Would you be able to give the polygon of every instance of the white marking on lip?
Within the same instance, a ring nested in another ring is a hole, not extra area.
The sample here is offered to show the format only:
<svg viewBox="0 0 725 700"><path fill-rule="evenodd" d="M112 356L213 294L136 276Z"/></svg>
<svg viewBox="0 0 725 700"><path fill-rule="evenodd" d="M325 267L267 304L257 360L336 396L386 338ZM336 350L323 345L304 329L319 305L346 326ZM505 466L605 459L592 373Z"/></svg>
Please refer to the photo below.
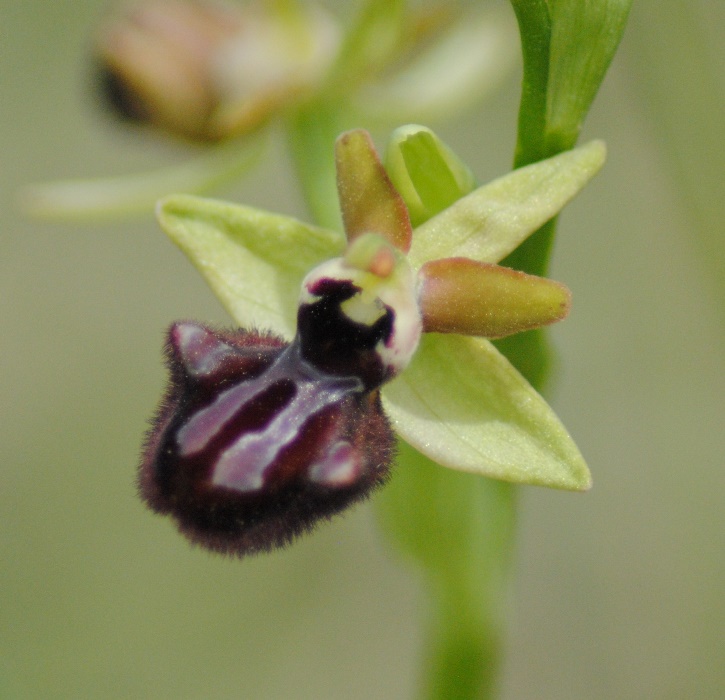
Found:
<svg viewBox="0 0 725 700"><path fill-rule="evenodd" d="M233 386L219 394L211 404L193 414L185 425L181 427L177 434L177 441L180 456L188 457L204 450L212 439L220 432L243 405L251 400L268 386L258 378Z"/></svg>
<svg viewBox="0 0 725 700"><path fill-rule="evenodd" d="M351 444L345 441L336 442L322 460L313 464L308 471L308 477L314 482L333 487L340 487L350 485L360 476L361 466Z"/></svg>
<svg viewBox="0 0 725 700"><path fill-rule="evenodd" d="M215 337L210 331L193 323L184 323L175 325L174 331L176 343L187 371L190 375L198 377L209 375L217 369L223 358L233 351L232 347Z"/></svg>
<svg viewBox="0 0 725 700"><path fill-rule="evenodd" d="M283 449L293 443L309 420L326 407L336 402L350 391L346 388L338 388L328 389L321 387L319 382L311 381L299 384L297 393L291 402L275 416L273 420L259 431L244 434L222 453L214 468L212 484L246 492L258 490L264 486L266 472L275 462Z"/></svg>

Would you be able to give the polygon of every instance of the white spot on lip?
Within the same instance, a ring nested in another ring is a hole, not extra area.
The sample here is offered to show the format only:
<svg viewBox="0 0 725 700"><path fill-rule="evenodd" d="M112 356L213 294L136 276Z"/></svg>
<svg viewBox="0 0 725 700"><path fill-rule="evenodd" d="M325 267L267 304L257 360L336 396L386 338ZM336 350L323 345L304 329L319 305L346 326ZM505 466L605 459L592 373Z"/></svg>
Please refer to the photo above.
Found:
<svg viewBox="0 0 725 700"><path fill-rule="evenodd" d="M322 460L313 464L308 471L308 475L311 481L324 485L334 487L350 486L359 476L361 471L359 461L354 452L351 443L344 441L336 442Z"/></svg>
<svg viewBox="0 0 725 700"><path fill-rule="evenodd" d="M191 323L182 323L175 326L174 330L175 340L186 370L190 375L200 377L208 375L215 371L224 357L233 352L233 348L226 343L220 340L205 328Z"/></svg>

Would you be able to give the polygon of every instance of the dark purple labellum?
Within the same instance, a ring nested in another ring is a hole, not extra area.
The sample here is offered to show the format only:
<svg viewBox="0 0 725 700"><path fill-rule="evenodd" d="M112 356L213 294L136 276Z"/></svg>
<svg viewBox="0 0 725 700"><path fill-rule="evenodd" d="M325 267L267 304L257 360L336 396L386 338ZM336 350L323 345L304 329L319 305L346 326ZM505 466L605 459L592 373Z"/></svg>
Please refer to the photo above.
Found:
<svg viewBox="0 0 725 700"><path fill-rule="evenodd" d="M362 377L353 366L320 367L313 357L305 358L299 338L290 345L272 335L241 330L220 332L194 323L177 323L170 328L166 350L171 383L146 440L139 478L141 495L155 512L172 515L188 539L214 550L239 556L279 547L366 495L386 479L394 449L394 437L381 408L377 380L372 381L367 363ZM376 342L388 332L384 323L374 331Z"/></svg>

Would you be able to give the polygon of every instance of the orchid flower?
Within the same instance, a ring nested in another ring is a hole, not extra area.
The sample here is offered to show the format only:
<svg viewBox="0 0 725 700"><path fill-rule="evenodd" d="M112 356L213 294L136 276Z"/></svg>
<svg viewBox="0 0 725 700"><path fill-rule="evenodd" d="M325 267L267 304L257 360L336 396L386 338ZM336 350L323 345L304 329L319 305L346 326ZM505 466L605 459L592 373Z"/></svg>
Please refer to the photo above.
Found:
<svg viewBox="0 0 725 700"><path fill-rule="evenodd" d="M172 514L189 538L219 551L246 554L283 544L384 483L394 453L391 426L404 441L442 466L518 483L584 491L591 479L581 454L549 406L488 340L558 321L567 314L571 295L563 285L496 265L565 205L603 165L605 147L598 141L521 169L476 189L466 167L427 129L407 126L393 135L385 170L366 131L345 132L336 143L338 192L346 236L287 217L236 205L184 195L169 196L158 204L158 218L164 230L198 268L242 330L229 333L186 322L172 326L167 347L172 382L147 441L140 479L142 495L155 511ZM429 198L415 160L422 153L427 166L448 175L450 194ZM413 229L409 208L422 223Z"/></svg>

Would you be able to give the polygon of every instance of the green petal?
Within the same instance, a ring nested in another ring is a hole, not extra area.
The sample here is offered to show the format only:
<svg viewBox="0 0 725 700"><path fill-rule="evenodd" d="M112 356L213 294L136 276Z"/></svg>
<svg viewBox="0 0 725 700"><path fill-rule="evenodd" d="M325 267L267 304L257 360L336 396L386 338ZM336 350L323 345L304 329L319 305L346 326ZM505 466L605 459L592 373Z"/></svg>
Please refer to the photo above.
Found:
<svg viewBox="0 0 725 700"><path fill-rule="evenodd" d="M304 224L294 219L242 206L184 195L172 195L158 202L157 215L163 229L198 269L236 322L242 326L270 330L289 338L293 336L296 323L296 312L301 281L312 268L330 258L339 256L344 248L344 239L340 234Z"/></svg>
<svg viewBox="0 0 725 700"><path fill-rule="evenodd" d="M336 141L336 160L338 193L346 235L349 241L368 232L382 235L393 245L404 252L409 250L412 232L408 211L402 198L393 185L382 164L369 134L365 130L357 129L342 134Z"/></svg>
<svg viewBox="0 0 725 700"><path fill-rule="evenodd" d="M476 185L474 175L461 159L430 129L413 124L397 128L391 135L386 152L385 166L390 178L407 205L413 226L418 226L475 189Z"/></svg>
<svg viewBox="0 0 725 700"><path fill-rule="evenodd" d="M431 459L444 466L516 483L540 485L569 490L586 490L591 484L589 471L578 449L554 413L544 400L488 341L456 335L425 335L410 365L402 375L385 387L383 394L385 408L399 434L408 442Z"/></svg>
<svg viewBox="0 0 725 700"><path fill-rule="evenodd" d="M517 170L477 189L415 230L409 258L416 268L430 260L447 257L467 257L483 262L499 262L532 233L561 210L587 183L603 165L606 151L602 141L593 141L581 147Z"/></svg>

